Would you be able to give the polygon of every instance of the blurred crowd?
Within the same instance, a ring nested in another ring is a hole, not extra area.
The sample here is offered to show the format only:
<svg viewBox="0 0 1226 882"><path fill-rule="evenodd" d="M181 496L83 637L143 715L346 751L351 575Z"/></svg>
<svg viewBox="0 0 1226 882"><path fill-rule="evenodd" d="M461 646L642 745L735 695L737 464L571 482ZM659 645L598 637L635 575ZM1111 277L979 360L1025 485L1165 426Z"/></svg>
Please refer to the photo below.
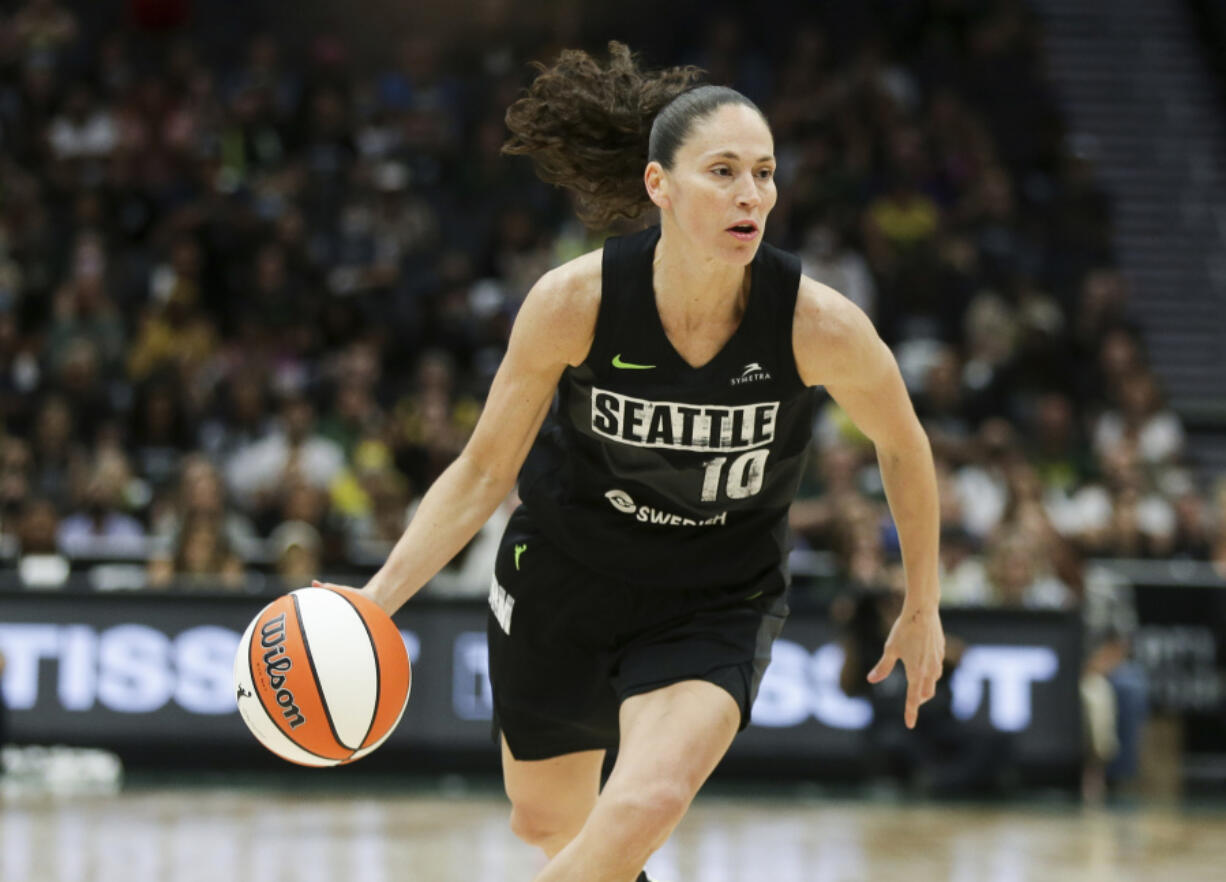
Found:
<svg viewBox="0 0 1226 882"><path fill-rule="evenodd" d="M412 503L466 441L521 297L544 269L600 242L575 224L564 196L534 183L524 164L499 157L504 109L532 71L571 35L516 31L509 2L504 43L475 43L422 30L397 38L391 67L372 70L326 34L291 52L271 33L250 34L236 64L214 62L183 26L137 48L130 27L84 36L70 7L55 0L28 0L0 18L0 403L3 427L0 525L8 553L61 551L70 559L154 556L150 584L217 575L233 581L295 549L315 568L370 564L399 533ZM717 11L663 60L693 62L762 103L776 132L781 199L769 226L772 241L801 252L807 271L865 307L895 351L939 458L948 596L952 601L1066 607L1083 595L1085 556L1226 558L1222 489L1206 494L1183 461L1184 432L1147 363L1142 332L1129 321L1127 283L1113 266L1109 202L1093 181L1092 145L1069 140L1041 74L1040 31L1021 0L888 4L890 15L849 20L835 2L760 45L741 14ZM872 581L896 559L869 448L832 404L820 416L812 477L793 521L804 545L833 550L856 580Z"/></svg>
<svg viewBox="0 0 1226 882"><path fill-rule="evenodd" d="M533 73L528 63L574 44L600 51L606 34L586 34L580 15L525 18L510 0L481 3L481 27L389 34L387 53L369 59L331 32L291 42L272 31L233 33L224 53L193 37L191 20L140 20L141 2L120 26L87 28L69 3L32 0L0 5L0 559L26 585L55 586L86 572L95 587L282 589L321 574L366 573L387 555L423 491L466 443L522 296L544 270L601 243L576 223L565 195L536 183L526 163L500 157L505 109ZM1066 132L1044 76L1040 28L1023 0L944 0L880 3L831 0L775 28L737 7L710 8L699 20L622 22L616 37L650 49L648 64L694 63L759 102L775 129L780 197L767 236L802 255L806 272L862 305L894 350L936 453L941 491L942 568L946 603L1083 610L1091 637L1088 669L1120 672L1132 620L1127 592L1095 559L1177 557L1226 563L1226 487L1196 481L1184 454L1184 432L1147 360L1143 330L1130 321L1128 284L1114 264L1109 200L1094 181L1094 144ZM813 466L792 515L798 548L832 559L836 583L869 593L899 589L898 547L868 443L828 401L815 428ZM498 516L436 583L441 590L482 592Z"/></svg>
<svg viewBox="0 0 1226 882"><path fill-rule="evenodd" d="M535 183L525 165L499 156L505 109L531 74L528 62L582 39L573 21L532 28L516 18L515 3L491 3L476 37L420 29L394 38L387 66L366 64L331 34L288 47L272 32L236 35L242 51L211 54L186 23L153 36L127 25L87 34L69 4L27 0L0 18L0 551L9 560L58 554L75 570L99 561L149 562L139 578L152 587L200 583L250 587L376 565L403 528L415 500L466 441L521 297L543 270L600 242L576 223L562 194ZM700 29L681 29L663 62L693 62L761 102L776 130L780 197L768 234L803 255L806 271L864 306L896 352L939 459L947 597L954 602L1068 607L1084 596L1086 556L1226 558L1222 502L1193 481L1183 459L1183 431L1146 362L1142 333L1128 321L1127 284L1112 264L1109 202L1093 181L1092 146L1068 139L1041 74L1039 30L1021 0L888 4L869 18L835 2L769 36L732 10L714 12ZM868 446L830 404L816 427L814 470L793 518L802 547L830 550L856 582L879 582L897 557ZM23 572L54 581L66 569L41 563Z"/></svg>

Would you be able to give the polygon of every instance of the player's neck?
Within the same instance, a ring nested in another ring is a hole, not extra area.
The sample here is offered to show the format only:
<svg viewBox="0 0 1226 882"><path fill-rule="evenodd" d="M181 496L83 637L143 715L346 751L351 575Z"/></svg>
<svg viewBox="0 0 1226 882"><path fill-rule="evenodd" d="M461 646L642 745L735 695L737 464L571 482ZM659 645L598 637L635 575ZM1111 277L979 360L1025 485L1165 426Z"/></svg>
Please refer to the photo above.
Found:
<svg viewBox="0 0 1226 882"><path fill-rule="evenodd" d="M692 250L683 248L678 242L679 234L670 235L665 229L656 247L653 263L653 282L658 306L690 326L724 320L737 321L742 313L748 280L748 268L731 264L712 257L706 258L695 256Z"/></svg>

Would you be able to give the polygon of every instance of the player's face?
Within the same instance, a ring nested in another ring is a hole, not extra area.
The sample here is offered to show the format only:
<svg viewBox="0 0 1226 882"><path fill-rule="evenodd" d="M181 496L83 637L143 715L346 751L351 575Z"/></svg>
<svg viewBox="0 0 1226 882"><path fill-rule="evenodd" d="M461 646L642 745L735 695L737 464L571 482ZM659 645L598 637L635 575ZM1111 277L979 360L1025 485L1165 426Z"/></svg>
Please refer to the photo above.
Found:
<svg viewBox="0 0 1226 882"><path fill-rule="evenodd" d="M766 219L777 200L773 139L765 121L750 107L729 103L695 124L677 152L672 169L663 173L662 192L667 199L663 206L690 242L708 254L741 266L751 262L763 237Z"/></svg>

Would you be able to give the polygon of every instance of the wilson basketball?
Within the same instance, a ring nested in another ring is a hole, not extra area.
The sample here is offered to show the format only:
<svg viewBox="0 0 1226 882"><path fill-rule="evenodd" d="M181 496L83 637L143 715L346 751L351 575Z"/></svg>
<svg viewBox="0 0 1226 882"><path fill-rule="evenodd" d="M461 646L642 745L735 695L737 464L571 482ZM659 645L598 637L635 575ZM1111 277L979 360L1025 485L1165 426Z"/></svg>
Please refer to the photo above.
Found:
<svg viewBox="0 0 1226 882"><path fill-rule="evenodd" d="M308 586L294 591L269 603L247 627L236 653L234 671L238 708L246 725L264 746L286 760L309 766L332 766L360 759L379 747L397 725L407 703L411 680L410 662L401 635L389 615L357 591Z"/></svg>

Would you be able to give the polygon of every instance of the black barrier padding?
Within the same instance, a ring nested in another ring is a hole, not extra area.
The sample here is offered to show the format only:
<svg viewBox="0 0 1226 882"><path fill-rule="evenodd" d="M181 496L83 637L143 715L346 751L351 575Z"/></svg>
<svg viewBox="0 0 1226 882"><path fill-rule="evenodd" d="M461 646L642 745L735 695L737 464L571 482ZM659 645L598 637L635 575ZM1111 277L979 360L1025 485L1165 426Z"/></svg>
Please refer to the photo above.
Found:
<svg viewBox="0 0 1226 882"><path fill-rule="evenodd" d="M104 747L119 752L129 765L278 768L288 766L258 745L235 712L231 661L242 631L267 600L229 596L129 594L72 595L0 593L0 648L9 659L4 681L14 742ZM1074 775L1082 750L1077 678L1081 660L1080 622L1074 614L953 610L943 614L947 631L967 643L967 656L951 684L953 709L965 724L1002 739L1020 770L1035 781ZM848 699L837 686L843 652L833 625L818 614L793 615L784 630L754 710L754 722L736 741L723 768L748 773L851 779L872 770L870 743L898 727L896 719L882 720L864 699ZM490 739L489 683L485 667L485 607L479 602L442 602L420 597L395 617L413 656L413 693L401 724L380 750L351 767L359 775L389 770L496 769L499 755Z"/></svg>

